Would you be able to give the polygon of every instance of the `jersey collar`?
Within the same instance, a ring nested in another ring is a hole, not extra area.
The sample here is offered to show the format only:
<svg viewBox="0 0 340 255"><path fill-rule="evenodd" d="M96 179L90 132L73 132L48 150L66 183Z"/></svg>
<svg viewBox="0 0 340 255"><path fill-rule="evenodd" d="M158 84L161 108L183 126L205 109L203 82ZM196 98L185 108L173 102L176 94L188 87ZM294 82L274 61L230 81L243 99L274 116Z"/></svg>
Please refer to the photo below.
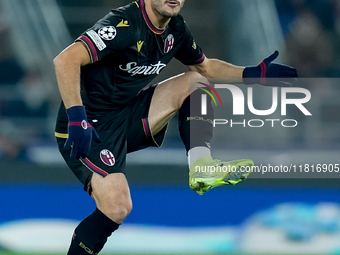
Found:
<svg viewBox="0 0 340 255"><path fill-rule="evenodd" d="M143 17L147 25L154 33L160 35L158 34L162 34L165 30L165 29L162 30L153 25L153 24L150 19L146 11L145 4L145 0L140 0L142 13L143 15Z"/></svg>

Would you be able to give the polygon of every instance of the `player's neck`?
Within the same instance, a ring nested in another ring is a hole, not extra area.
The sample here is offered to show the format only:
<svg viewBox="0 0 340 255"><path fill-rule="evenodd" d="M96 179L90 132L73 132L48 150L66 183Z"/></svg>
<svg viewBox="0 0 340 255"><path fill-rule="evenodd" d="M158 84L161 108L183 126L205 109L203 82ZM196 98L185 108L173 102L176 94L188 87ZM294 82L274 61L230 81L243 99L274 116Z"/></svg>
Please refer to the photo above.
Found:
<svg viewBox="0 0 340 255"><path fill-rule="evenodd" d="M147 2L149 1L145 1L145 9L148 16L153 25L157 28L162 30L165 29L169 22L170 22L171 18L168 18L161 15L155 10L152 7L150 3Z"/></svg>

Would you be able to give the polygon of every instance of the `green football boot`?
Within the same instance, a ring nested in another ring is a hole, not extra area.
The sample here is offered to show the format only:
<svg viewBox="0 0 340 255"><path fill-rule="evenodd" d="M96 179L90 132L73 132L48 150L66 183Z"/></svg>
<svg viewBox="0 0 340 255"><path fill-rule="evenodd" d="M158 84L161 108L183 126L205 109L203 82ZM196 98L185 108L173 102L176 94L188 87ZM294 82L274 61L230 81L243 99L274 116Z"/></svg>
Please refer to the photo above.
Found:
<svg viewBox="0 0 340 255"><path fill-rule="evenodd" d="M238 183L247 178L252 171L254 164L252 160L248 159L244 159L225 162L215 159L215 160L209 157L198 159L190 168L189 173L189 185L191 189L201 195L213 188L224 185L234 185Z"/></svg>

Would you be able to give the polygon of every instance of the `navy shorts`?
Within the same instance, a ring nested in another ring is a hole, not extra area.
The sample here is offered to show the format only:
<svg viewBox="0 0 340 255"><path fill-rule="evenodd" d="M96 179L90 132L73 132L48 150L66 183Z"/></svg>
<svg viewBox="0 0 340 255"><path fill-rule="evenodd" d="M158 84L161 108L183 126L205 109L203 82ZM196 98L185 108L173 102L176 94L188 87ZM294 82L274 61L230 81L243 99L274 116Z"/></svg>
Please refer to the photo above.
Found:
<svg viewBox="0 0 340 255"><path fill-rule="evenodd" d="M65 150L64 145L68 134L56 133L57 141L60 152L67 164L76 176L84 185L84 189L90 193L90 181L94 172L104 177L111 173L124 173L126 161L126 154L132 152L140 150L151 146L158 147L162 145L166 132L167 126L162 129L154 138L151 134L148 122L148 114L155 87L154 85L138 94L134 100L126 107L115 110L104 116L97 119L90 119L88 120L95 129L101 139L100 143L93 141L87 158L76 159L70 158L70 150Z"/></svg>

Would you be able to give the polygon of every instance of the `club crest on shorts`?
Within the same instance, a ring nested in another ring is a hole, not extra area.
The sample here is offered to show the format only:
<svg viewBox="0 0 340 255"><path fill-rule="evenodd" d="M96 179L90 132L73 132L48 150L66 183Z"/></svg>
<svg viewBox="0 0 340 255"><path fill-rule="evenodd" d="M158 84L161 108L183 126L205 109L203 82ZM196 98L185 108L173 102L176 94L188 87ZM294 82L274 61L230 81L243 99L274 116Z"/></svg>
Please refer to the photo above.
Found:
<svg viewBox="0 0 340 255"><path fill-rule="evenodd" d="M117 31L115 27L111 26L107 26L102 28L98 31L99 36L105 40L112 40L116 37Z"/></svg>
<svg viewBox="0 0 340 255"><path fill-rule="evenodd" d="M171 34L169 34L165 40L164 49L164 53L166 54L171 51L174 45L174 36Z"/></svg>
<svg viewBox="0 0 340 255"><path fill-rule="evenodd" d="M105 149L100 152L100 157L103 163L109 166L113 166L115 163L115 158L113 154L113 153L106 149Z"/></svg>

